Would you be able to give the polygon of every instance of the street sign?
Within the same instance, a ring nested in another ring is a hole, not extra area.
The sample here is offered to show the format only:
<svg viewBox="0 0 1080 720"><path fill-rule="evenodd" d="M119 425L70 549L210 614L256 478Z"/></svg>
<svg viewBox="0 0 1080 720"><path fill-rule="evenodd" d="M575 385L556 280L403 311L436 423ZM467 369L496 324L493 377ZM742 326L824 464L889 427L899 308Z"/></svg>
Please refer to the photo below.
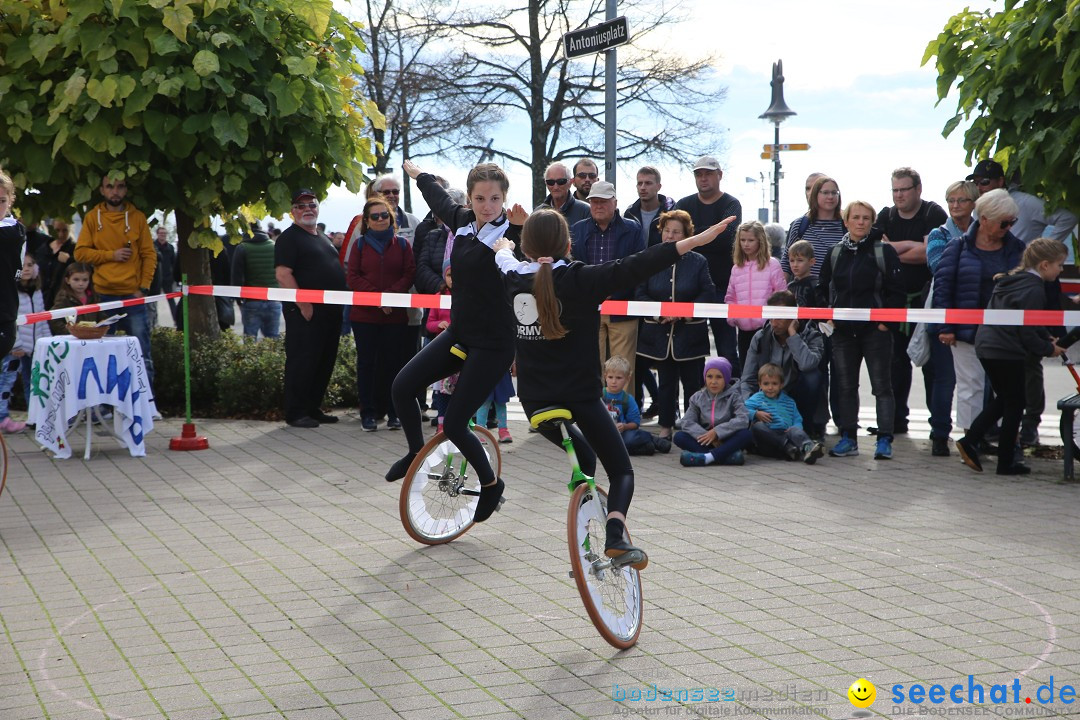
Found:
<svg viewBox="0 0 1080 720"><path fill-rule="evenodd" d="M763 144L763 150L767 153L782 151L805 151L810 149L810 145L805 143L798 143L788 144L787 143L778 145L772 144Z"/></svg>
<svg viewBox="0 0 1080 720"><path fill-rule="evenodd" d="M766 160L770 160L773 157L771 152L762 152L761 154L761 158Z"/></svg>
<svg viewBox="0 0 1080 720"><path fill-rule="evenodd" d="M597 25L566 33L563 37L563 41L565 56L569 59L580 57L608 50L629 42L627 17L623 16Z"/></svg>

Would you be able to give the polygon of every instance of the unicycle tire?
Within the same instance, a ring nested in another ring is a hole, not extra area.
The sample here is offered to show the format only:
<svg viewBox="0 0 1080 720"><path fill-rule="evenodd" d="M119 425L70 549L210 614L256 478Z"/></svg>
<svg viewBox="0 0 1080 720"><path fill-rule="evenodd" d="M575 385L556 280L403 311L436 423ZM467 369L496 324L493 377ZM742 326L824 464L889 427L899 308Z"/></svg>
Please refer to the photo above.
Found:
<svg viewBox="0 0 1080 720"><path fill-rule="evenodd" d="M454 444L448 440L443 432L437 432L424 446L411 463L402 483L399 500L399 511L403 527L411 538L422 544L435 545L447 543L461 536L472 527L475 509L479 499L480 482L470 467L466 467L464 477L459 477L464 457ZM475 425L472 430L483 446L496 477L501 476L501 455L497 439L485 428Z"/></svg>
<svg viewBox="0 0 1080 720"><path fill-rule="evenodd" d="M6 485L6 481L8 472L8 452L6 443L0 434L0 497L2 497L3 491Z"/></svg>
<svg viewBox="0 0 1080 720"><path fill-rule="evenodd" d="M567 516L568 531L567 536L573 576L590 619L604 640L618 649L628 649L636 643L642 627L643 597L639 571L628 565L618 569L610 567L610 559L604 556L606 533L607 495L601 488L596 488L602 509L598 515L588 484L582 484L572 493ZM599 570L596 565L607 566Z"/></svg>

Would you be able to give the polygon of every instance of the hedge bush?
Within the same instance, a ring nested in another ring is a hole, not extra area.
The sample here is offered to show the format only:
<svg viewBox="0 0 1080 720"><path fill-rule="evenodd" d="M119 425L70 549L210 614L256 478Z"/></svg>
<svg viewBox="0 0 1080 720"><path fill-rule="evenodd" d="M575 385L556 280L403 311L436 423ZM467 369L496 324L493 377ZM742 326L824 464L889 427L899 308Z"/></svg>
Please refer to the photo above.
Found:
<svg viewBox="0 0 1080 720"><path fill-rule="evenodd" d="M285 353L283 340L263 339L258 341L226 331L216 341L203 341L197 349L193 347L191 356L192 414L198 417L225 417L276 420L283 418ZM183 333L171 328L159 327L153 331L151 340L155 371L155 397L159 411L167 415L184 415ZM355 345L351 336L342 336L338 356L325 401L327 407L357 407Z"/></svg>

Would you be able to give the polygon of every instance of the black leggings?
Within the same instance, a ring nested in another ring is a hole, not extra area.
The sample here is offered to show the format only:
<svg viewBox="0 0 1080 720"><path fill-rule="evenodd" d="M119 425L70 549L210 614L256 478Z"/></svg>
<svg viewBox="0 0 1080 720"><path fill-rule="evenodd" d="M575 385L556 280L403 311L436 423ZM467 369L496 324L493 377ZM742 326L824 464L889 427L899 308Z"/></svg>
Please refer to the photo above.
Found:
<svg viewBox="0 0 1080 720"><path fill-rule="evenodd" d="M419 390L438 380L460 371L459 378L444 414L443 429L446 437L455 444L476 471L482 486L494 482L495 477L480 442L469 430L469 421L509 369L514 357L514 346L509 340L503 349L467 348L468 357L464 362L449 351L457 341L451 326L429 343L403 367L394 380L392 387L392 399L407 440L410 453L420 452L424 444L421 413L417 397Z"/></svg>
<svg viewBox="0 0 1080 720"><path fill-rule="evenodd" d="M1015 463L1015 447L1026 402L1026 392L1024 378L1025 360L993 359L979 358L994 391L994 398L987 402L983 410L973 422L966 436L968 440L976 444L984 439L986 433L1000 418L1001 422L998 444L998 470L1007 469Z"/></svg>
<svg viewBox="0 0 1080 720"><path fill-rule="evenodd" d="M598 456L608 476L609 484L608 511L627 514L634 490L634 472L627 449L610 413L601 399L575 402L522 402L527 417L545 407L554 406L565 407L572 412L574 422L568 426L569 431L582 472L594 477ZM557 427L543 425L539 431L544 437L561 448L563 439Z"/></svg>

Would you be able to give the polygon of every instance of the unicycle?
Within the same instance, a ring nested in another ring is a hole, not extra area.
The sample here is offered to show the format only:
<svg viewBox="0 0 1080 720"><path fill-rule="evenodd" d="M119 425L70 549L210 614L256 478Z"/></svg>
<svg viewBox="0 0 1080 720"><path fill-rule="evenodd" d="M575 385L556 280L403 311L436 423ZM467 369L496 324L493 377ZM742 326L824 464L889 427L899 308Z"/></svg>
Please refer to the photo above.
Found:
<svg viewBox="0 0 1080 720"><path fill-rule="evenodd" d="M594 479L581 471L567 426L572 420L572 413L567 408L553 407L543 409L532 415L529 421L535 429L547 424L558 426L572 469L572 477L568 487L571 494L567 516L567 536L571 567L570 575L574 580L591 621L605 641L619 649L627 649L636 643L642 627L643 600L640 573L631 566L642 559L638 553L627 553L617 558L609 558L604 554L607 513L607 493L596 485Z"/></svg>
<svg viewBox="0 0 1080 720"><path fill-rule="evenodd" d="M411 538L423 544L434 545L447 543L461 536L471 528L480 490L480 483L470 469L464 456L443 432L438 432L424 445L411 464L403 480L399 501L399 511L404 528ZM470 430L481 443L496 477L501 476L501 454L496 439L487 429L470 422Z"/></svg>

